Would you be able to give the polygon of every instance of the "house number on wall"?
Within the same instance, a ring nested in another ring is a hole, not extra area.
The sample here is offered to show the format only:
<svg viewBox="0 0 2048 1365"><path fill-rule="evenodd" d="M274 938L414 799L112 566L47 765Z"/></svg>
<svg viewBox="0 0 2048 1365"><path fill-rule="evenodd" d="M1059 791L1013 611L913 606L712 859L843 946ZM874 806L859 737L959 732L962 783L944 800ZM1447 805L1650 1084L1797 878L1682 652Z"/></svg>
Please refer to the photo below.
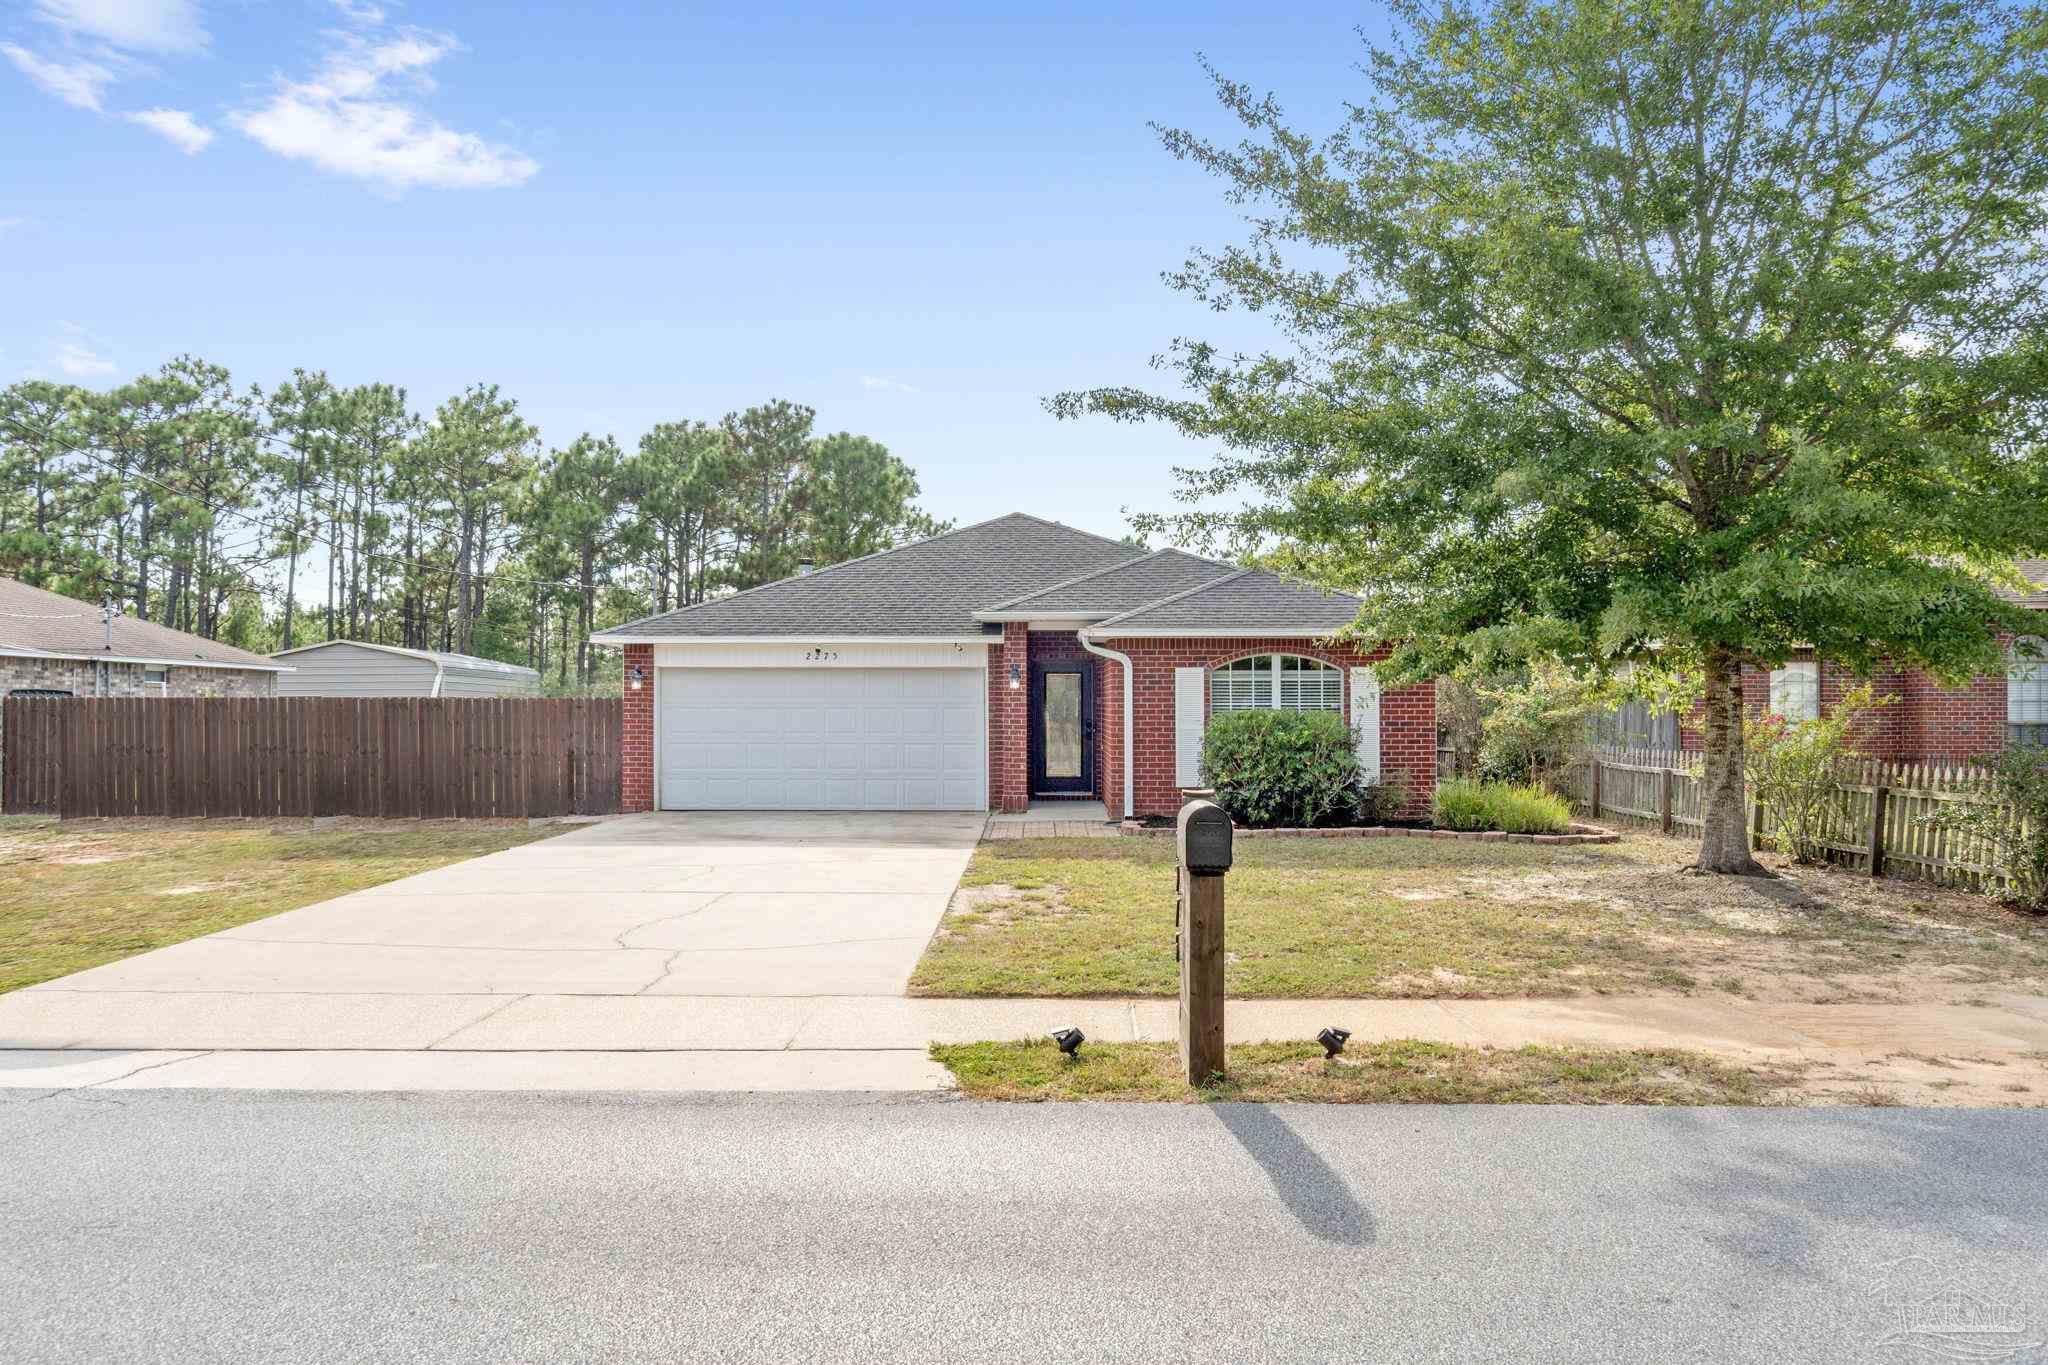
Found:
<svg viewBox="0 0 2048 1365"><path fill-rule="evenodd" d="M836 660L839 656L837 651L820 648L813 648L804 655L805 660L812 662L830 662Z"/></svg>

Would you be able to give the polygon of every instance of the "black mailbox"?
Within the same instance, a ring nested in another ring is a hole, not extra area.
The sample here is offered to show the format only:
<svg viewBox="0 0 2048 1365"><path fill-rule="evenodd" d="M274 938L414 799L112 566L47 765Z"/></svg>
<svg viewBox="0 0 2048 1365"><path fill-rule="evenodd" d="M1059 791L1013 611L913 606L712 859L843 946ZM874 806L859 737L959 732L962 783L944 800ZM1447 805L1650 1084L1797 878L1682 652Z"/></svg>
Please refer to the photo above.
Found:
<svg viewBox="0 0 2048 1365"><path fill-rule="evenodd" d="M1219 875L1227 872L1232 864L1233 825L1228 815L1219 805L1205 800L1193 800L1182 806L1177 819L1178 850L1181 866L1194 874Z"/></svg>

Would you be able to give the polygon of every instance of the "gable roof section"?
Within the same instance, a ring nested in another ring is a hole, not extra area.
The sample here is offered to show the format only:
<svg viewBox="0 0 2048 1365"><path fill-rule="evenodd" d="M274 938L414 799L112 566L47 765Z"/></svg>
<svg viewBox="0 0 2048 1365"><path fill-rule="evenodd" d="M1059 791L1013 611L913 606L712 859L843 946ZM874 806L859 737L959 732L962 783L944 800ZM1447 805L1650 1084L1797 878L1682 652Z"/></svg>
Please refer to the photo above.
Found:
<svg viewBox="0 0 2048 1365"><path fill-rule="evenodd" d="M1238 572L1235 566L1167 548L1005 601L978 613L982 620L1025 619L1035 616L1073 614L1109 617Z"/></svg>
<svg viewBox="0 0 2048 1365"><path fill-rule="evenodd" d="M119 616L112 622L111 645L98 605L0 577L0 655L283 672L291 669L259 655L128 615Z"/></svg>
<svg viewBox="0 0 2048 1365"><path fill-rule="evenodd" d="M2016 567L2032 586L2032 590L2025 592L2009 592L2001 590L2001 595L2008 596L2024 607L2039 610L2048 610L2048 559L2023 559L2016 562Z"/></svg>
<svg viewBox="0 0 2048 1365"><path fill-rule="evenodd" d="M1324 591L1263 570L1247 569L1118 615L1086 628L1090 637L1280 635L1316 637L1331 634L1353 623L1362 604L1358 597Z"/></svg>
<svg viewBox="0 0 2048 1365"><path fill-rule="evenodd" d="M738 637L981 639L985 629L974 613L991 603L1144 555L1143 549L1018 512L931 538L613 628L592 637L598 643Z"/></svg>

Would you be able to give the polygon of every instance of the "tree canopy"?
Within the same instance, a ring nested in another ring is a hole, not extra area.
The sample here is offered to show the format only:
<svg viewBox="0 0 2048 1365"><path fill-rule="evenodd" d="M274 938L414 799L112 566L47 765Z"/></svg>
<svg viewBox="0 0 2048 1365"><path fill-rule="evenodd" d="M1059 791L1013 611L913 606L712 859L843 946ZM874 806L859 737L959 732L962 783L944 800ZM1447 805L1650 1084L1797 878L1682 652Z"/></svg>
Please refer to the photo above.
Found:
<svg viewBox="0 0 2048 1365"><path fill-rule="evenodd" d="M32 380L0 390L0 573L92 601L108 595L132 614L251 649L268 650L333 638L480 653L553 671L555 687L597 686L598 662L586 644L594 629L789 574L802 559L825 564L945 529L918 508L916 475L882 445L864 436L813 434L813 410L779 400L720 419L658 423L629 454L611 437L586 433L553 450L497 386L475 384L422 417L401 388L379 382L344 388L318 370L297 370L268 391L235 389L226 369L182 356L155 373L102 392Z"/></svg>
<svg viewBox="0 0 2048 1365"><path fill-rule="evenodd" d="M1740 668L1773 665L1804 645L1859 669L1894 660L1952 677L2002 668L1999 637L2025 622L1994 590L2017 556L2048 551L2048 473L2040 430L2048 381L2048 62L2042 9L1916 0L1456 0L1446 5L1393 0L1396 40L1368 48L1362 99L1337 131L1317 137L1293 129L1277 100L1218 75L1218 94L1248 132L1235 146L1164 129L1168 150L1213 172L1252 213L1248 243L1198 252L1170 282L1213 305L1268 317L1282 339L1263 354L1231 355L1197 338L1178 341L1165 361L1189 391L1094 390L1053 399L1056 411L1163 420L1224 450L1213 464L1181 473L1190 511L1164 522L1367 597L1358 633L1399 642L1391 667L1412 676L1549 657L1595 672L1643 662L1701 672L1706 700L1708 817L1701 866L1753 871L1742 816Z"/></svg>

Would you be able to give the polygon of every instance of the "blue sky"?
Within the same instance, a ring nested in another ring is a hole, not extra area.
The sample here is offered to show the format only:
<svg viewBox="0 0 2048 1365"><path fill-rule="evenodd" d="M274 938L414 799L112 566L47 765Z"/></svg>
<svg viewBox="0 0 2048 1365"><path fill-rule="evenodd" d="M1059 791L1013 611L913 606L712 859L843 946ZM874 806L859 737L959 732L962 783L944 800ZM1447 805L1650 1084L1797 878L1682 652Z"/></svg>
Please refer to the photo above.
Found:
<svg viewBox="0 0 2048 1365"><path fill-rule="evenodd" d="M166 0L8 0L0 13L0 380L35 375L108 385L189 350L267 387L296 366L325 367L338 382L398 382L423 410L471 381L499 382L555 445L588 428L632 443L647 426L782 396L816 406L821 428L872 434L917 468L930 511L967 522L1019 508L1111 533L1125 509L1165 510L1172 466L1206 454L1166 431L1052 420L1039 403L1062 388L1155 380L1146 362L1179 333L1250 342L1258 334L1176 297L1158 278L1193 246L1237 239L1243 228L1211 180L1161 151L1148 119L1229 134L1195 56L1280 95L1302 125L1328 129L1359 91L1357 26L1381 27L1373 9L1315 9L1276 19L1247 6L937 8L577 7Z"/></svg>

